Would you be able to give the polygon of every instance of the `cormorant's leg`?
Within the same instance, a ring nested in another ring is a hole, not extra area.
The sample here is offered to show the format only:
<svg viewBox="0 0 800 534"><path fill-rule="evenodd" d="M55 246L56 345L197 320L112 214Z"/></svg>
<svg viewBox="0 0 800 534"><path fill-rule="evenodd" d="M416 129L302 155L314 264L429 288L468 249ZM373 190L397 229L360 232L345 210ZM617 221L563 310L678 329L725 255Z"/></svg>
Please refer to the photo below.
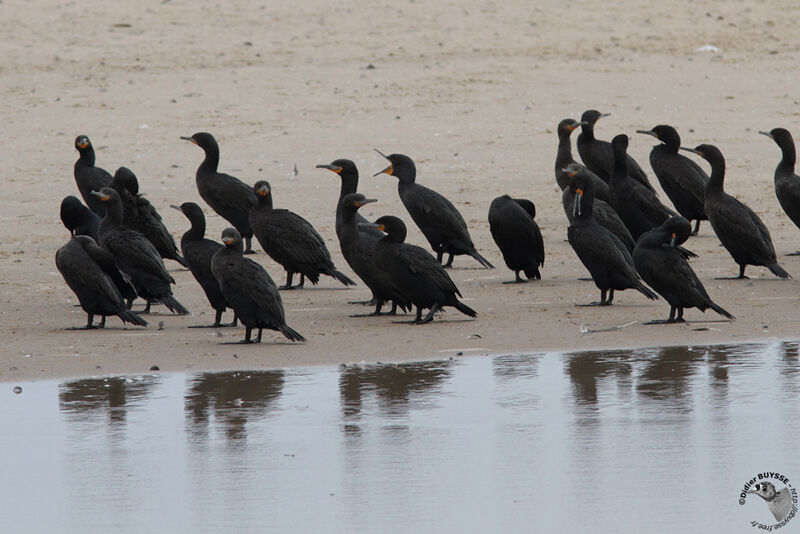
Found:
<svg viewBox="0 0 800 534"><path fill-rule="evenodd" d="M614 290L612 287L609 291L608 298L606 302L606 305L612 305L612 303L614 296Z"/></svg>
<svg viewBox="0 0 800 534"><path fill-rule="evenodd" d="M359 304L367 306L375 306L376 304L376 299L373 294L373 296L370 300L360 301L348 301L349 304Z"/></svg>
<svg viewBox="0 0 800 534"><path fill-rule="evenodd" d="M102 315L100 325L99 323L98 328L104 328L105 326L106 320L106 316L104 315Z"/></svg>
<svg viewBox="0 0 800 534"><path fill-rule="evenodd" d="M587 304L577 304L577 306L582 307L607 306L611 304L611 299L613 296L606 301L606 295L607 291L605 289L601 289L601 300L598 302L594 302Z"/></svg>
<svg viewBox="0 0 800 534"><path fill-rule="evenodd" d="M243 253L244 254L253 254L257 253L252 249L252 237L245 237L245 249Z"/></svg>
<svg viewBox="0 0 800 534"><path fill-rule="evenodd" d="M744 271L745 273L746 264L742 264L744 265L739 265L739 275L736 277L722 277L714 278L717 280L732 280L749 279L749 277L745 276Z"/></svg>
<svg viewBox="0 0 800 534"><path fill-rule="evenodd" d="M444 266L444 268L451 268L454 258L454 254L448 252L449 256L447 263Z"/></svg>
<svg viewBox="0 0 800 534"><path fill-rule="evenodd" d="M695 236L698 235L700 223L700 219L697 219L695 223L695 226L691 234L691 235Z"/></svg>
<svg viewBox="0 0 800 534"><path fill-rule="evenodd" d="M216 310L215 318L214 327L219 327L221 323L221 320L224 309L220 309Z"/></svg>
<svg viewBox="0 0 800 534"><path fill-rule="evenodd" d="M442 263L443 255L443 250L439 250L438 252L437 250L437 262L441 264Z"/></svg>
<svg viewBox="0 0 800 534"><path fill-rule="evenodd" d="M502 283L505 284L509 284L526 283L529 281L520 277L520 271L518 270L516 271L515 272L515 280L511 281L506 281Z"/></svg>
<svg viewBox="0 0 800 534"><path fill-rule="evenodd" d="M146 305L144 309L141 311L137 313L141 315L144 314L149 314L151 310L150 311L151 306L151 302L150 300L146 300Z"/></svg>
<svg viewBox="0 0 800 534"><path fill-rule="evenodd" d="M262 336L263 328L259 327L258 330L258 334L256 339L255 340L256 343L260 343L262 339Z"/></svg>
<svg viewBox="0 0 800 534"><path fill-rule="evenodd" d="M232 322L223 326L233 327L237 326L238 322L238 317L236 313L234 311L234 317Z"/></svg>
<svg viewBox="0 0 800 534"><path fill-rule="evenodd" d="M134 298L130 298L132 299L127 299L126 306L127 309L132 309L132 306Z"/></svg>
<svg viewBox="0 0 800 534"><path fill-rule="evenodd" d="M393 323L398 324L416 324L420 322L421 320L421 316L422 308L419 306L417 306L416 318L414 320L406 321L393 321Z"/></svg>
<svg viewBox="0 0 800 534"><path fill-rule="evenodd" d="M682 307L678 307L678 315L676 319L675 318L675 322L685 322L685 320L683 318L683 314L684 308Z"/></svg>
<svg viewBox="0 0 800 534"><path fill-rule="evenodd" d="M91 313L87 313L87 323L85 326L79 327L70 327L66 329L69 330L86 330L98 328L93 325L93 319L94 315Z"/></svg>
<svg viewBox="0 0 800 534"><path fill-rule="evenodd" d="M353 314L349 317L364 317L381 316L381 309L385 301L381 299L376 299L376 307L374 311L368 314Z"/></svg>
<svg viewBox="0 0 800 534"><path fill-rule="evenodd" d="M295 272L289 271L287 269L287 277L286 284L283 286L278 288L278 289L285 290L290 290L295 288L292 285L292 281L294 273Z"/></svg>
<svg viewBox="0 0 800 534"><path fill-rule="evenodd" d="M648 325L667 324L674 323L675 321L674 316L675 318L676 307L671 305L669 316L667 319L660 319L648 321L642 324Z"/></svg>
<svg viewBox="0 0 800 534"><path fill-rule="evenodd" d="M429 312L424 319L420 320L419 321L419 317L415 323L416 324L422 324L427 323L432 321L434 315L439 308L440 304L435 302L431 307Z"/></svg>
<svg viewBox="0 0 800 534"><path fill-rule="evenodd" d="M303 273L299 273L302 275L300 277L300 281L297 287L298 288L304 288L305 276Z"/></svg>
<svg viewBox="0 0 800 534"><path fill-rule="evenodd" d="M217 309L216 312L214 324L210 325L189 325L188 328L216 328L236 326L236 318L234 313L234 322L229 324L221 324L222 313L226 310L224 309Z"/></svg>

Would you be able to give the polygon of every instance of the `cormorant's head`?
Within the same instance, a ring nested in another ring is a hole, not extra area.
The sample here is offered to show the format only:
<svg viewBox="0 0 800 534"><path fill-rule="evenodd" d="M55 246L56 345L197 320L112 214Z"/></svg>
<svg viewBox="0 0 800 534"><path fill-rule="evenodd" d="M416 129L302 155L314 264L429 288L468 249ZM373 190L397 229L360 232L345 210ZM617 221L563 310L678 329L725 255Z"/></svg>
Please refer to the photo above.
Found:
<svg viewBox="0 0 800 534"><path fill-rule="evenodd" d="M793 138L790 132L783 128L774 128L768 132L764 131L759 131L759 133L768 137L774 140L779 146L783 147L784 145L789 146L794 144Z"/></svg>
<svg viewBox="0 0 800 534"><path fill-rule="evenodd" d="M567 118L560 121L557 127L557 135L561 138L565 137L569 137L572 132L576 129L585 124L576 121L570 118Z"/></svg>
<svg viewBox="0 0 800 534"><path fill-rule="evenodd" d="M338 159L328 164L318 164L316 167L330 170L335 173L344 176L353 175L358 177L358 172L355 163L348 159Z"/></svg>
<svg viewBox="0 0 800 534"><path fill-rule="evenodd" d="M264 198L271 195L271 187L268 181L261 181L255 182L254 187L254 191L257 197Z"/></svg>
<svg viewBox="0 0 800 534"><path fill-rule="evenodd" d="M680 144L680 137L676 130L672 126L666 125L658 125L650 130L636 130L636 133L651 135L666 145L671 147L675 147L676 151Z"/></svg>
<svg viewBox="0 0 800 534"><path fill-rule="evenodd" d="M397 217L393 216L383 216L374 221L378 229L386 233L392 241L403 243L406 237L407 230L403 221Z"/></svg>
<svg viewBox="0 0 800 534"><path fill-rule="evenodd" d="M224 229L221 235L221 239L225 246L229 248L236 248L237 246L241 246L242 242L241 234L233 227L228 228Z"/></svg>
<svg viewBox="0 0 800 534"><path fill-rule="evenodd" d="M92 146L89 139L86 135L80 135L76 137L74 145L77 150L81 151Z"/></svg>
<svg viewBox="0 0 800 534"><path fill-rule="evenodd" d="M104 187L97 191L92 191L91 194L97 197L101 201L105 203L114 204L120 202L120 198L117 192L113 188L109 187Z"/></svg>
<svg viewBox="0 0 800 534"><path fill-rule="evenodd" d="M384 173L397 177L401 182L414 183L416 171L414 162L408 156L401 154L392 154L387 156L375 148L378 153L390 162L389 166L373 175L374 176Z"/></svg>
<svg viewBox="0 0 800 534"><path fill-rule="evenodd" d="M585 122L587 126L593 127L598 120L603 117L609 116L611 113L602 113L593 109L591 109L584 112L581 117L581 122L584 123Z"/></svg>
<svg viewBox="0 0 800 534"><path fill-rule="evenodd" d="M113 179L114 183L119 185L134 195L138 195L138 180L134 173L128 168L123 166L123 167L118 168L114 175Z"/></svg>
<svg viewBox="0 0 800 534"><path fill-rule="evenodd" d="M702 158L709 162L716 161L720 161L724 162L724 158L720 150L716 146L709 144L701 144L694 148L684 147L680 147L681 150L687 151L696 154Z"/></svg>
<svg viewBox="0 0 800 534"><path fill-rule="evenodd" d="M192 137L181 136L181 139L188 141L194 144L200 146L204 150L211 148L216 148L218 151L218 145L213 135L209 133L205 132L198 132L191 136Z"/></svg>

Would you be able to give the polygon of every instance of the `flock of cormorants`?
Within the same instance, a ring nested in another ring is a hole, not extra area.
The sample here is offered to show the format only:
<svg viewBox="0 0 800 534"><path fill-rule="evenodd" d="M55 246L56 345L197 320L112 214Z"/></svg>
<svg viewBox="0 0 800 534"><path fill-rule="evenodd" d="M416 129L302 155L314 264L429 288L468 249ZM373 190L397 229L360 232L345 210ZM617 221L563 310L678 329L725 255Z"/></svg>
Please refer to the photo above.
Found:
<svg viewBox="0 0 800 534"><path fill-rule="evenodd" d="M196 172L196 184L202 200L233 226L222 231L221 244L205 237L206 223L202 208L192 201L173 207L185 214L191 225L181 238L179 249L154 206L140 194L138 180L131 170L121 166L113 176L95 164L95 154L88 136L79 135L74 144L80 155L74 167L74 177L85 206L75 195L63 198L60 217L73 238L56 252L56 265L88 316L85 329L104 327L107 316L116 315L125 323L147 326L141 315L157 302L179 316L190 313L172 294L173 279L162 260L174 260L191 271L216 313L212 327L236 326L240 321L246 330L242 343L261 342L263 328L275 330L294 342L306 339L287 324L279 290L302 288L306 279L317 285L320 275L330 276L346 286L357 284L335 267L323 238L308 221L288 209L274 208L271 184L261 180L251 187L235 177L218 171L219 147L213 135L203 132L182 138L202 148L206 156ZM733 321L734 316L713 302L687 260L697 255L682 246L706 219L739 268L738 279L745 278L746 265L764 266L782 279L790 276L778 263L769 232L756 213L724 191L725 158L713 144L684 148L675 128L660 124L649 130L636 130L659 141L650 154L650 166L675 210L663 205L642 168L627 152L629 136L617 135L610 143L595 138L594 126L605 114L588 109L579 120L565 119L559 123L555 173L568 223L568 241L602 293L600 301L588 305L611 305L616 290L635 289L650 299L664 298L670 306L669 318L654 323L683 321L684 308L710 309ZM417 309L413 324L427 323L446 305L474 318L477 312L459 300L461 294L447 271L456 255L469 255L487 269L494 266L477 251L461 213L445 196L416 182L416 165L407 155L380 153L390 164L379 173L397 177L400 199L436 255L406 241L406 226L399 217L383 216L370 223L358 211L373 200L358 193L358 170L353 162L344 158L316 166L337 173L341 180L335 226L343 257L372 294L373 316ZM503 195L492 200L488 215L490 231L508 268L516 274L512 284L540 278L546 253L533 202ZM777 199L791 220L800 228L800 178L794 174L795 148L791 134L781 127L762 133L774 140L783 153L774 175ZM251 253L253 235L266 253L286 270L286 284L278 288L262 265L244 256ZM572 159L571 134L580 127L577 146L583 165ZM710 163L711 176L680 150L695 154ZM135 313L131 305L137 297L145 300L145 310ZM232 323L222 324L222 314L229 308L234 312ZM295 273L300 275L299 285L292 285ZM391 302L391 312L380 311Z"/></svg>

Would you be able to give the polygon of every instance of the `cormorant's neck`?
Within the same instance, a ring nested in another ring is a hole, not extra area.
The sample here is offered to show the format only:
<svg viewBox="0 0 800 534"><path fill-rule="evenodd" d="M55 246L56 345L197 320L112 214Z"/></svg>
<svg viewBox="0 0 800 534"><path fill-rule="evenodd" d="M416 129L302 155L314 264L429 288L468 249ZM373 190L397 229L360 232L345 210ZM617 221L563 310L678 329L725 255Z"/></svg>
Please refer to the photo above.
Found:
<svg viewBox="0 0 800 534"><path fill-rule="evenodd" d="M204 148L205 154L205 158L202 164L201 163L201 168L207 169L212 172L216 172L218 168L219 160L219 148L216 146L211 146Z"/></svg>
<svg viewBox="0 0 800 534"><path fill-rule="evenodd" d="M263 196L258 195L258 207L261 208L269 209L269 210L273 209L273 202L272 198L271 193Z"/></svg>
<svg viewBox="0 0 800 534"><path fill-rule="evenodd" d="M624 177L628 175L628 169L627 154L625 150L618 149L614 149L613 153L614 161L614 165L613 170L611 174L611 179Z"/></svg>
<svg viewBox="0 0 800 534"><path fill-rule="evenodd" d="M782 143L780 147L782 152L782 158L778 166L777 171L781 171L789 174L794 173L796 158L795 145L789 141L788 143Z"/></svg>
<svg viewBox="0 0 800 534"><path fill-rule="evenodd" d="M581 136L583 141L590 142L595 141L595 138L593 130L593 125L581 125Z"/></svg>
<svg viewBox="0 0 800 534"><path fill-rule="evenodd" d="M89 146L79 150L79 163L83 166L87 167L91 167L95 165L95 153L93 147Z"/></svg>
<svg viewBox="0 0 800 534"><path fill-rule="evenodd" d="M104 204L106 210L106 214L103 221L106 225L113 227L121 226L123 219L123 208L120 202L109 204Z"/></svg>
<svg viewBox="0 0 800 534"><path fill-rule="evenodd" d="M559 138L556 161L556 171L559 172L569 164L574 162L571 150L571 139L569 134L564 135L560 135Z"/></svg>
<svg viewBox="0 0 800 534"><path fill-rule="evenodd" d="M346 175L348 176L342 175L341 176L340 200L348 194L355 193L357 192L358 180L358 176Z"/></svg>
<svg viewBox="0 0 800 534"><path fill-rule="evenodd" d="M194 217L191 221L191 228L184 234L183 239L187 239L195 241L203 240L206 230L206 224L205 219L194 219Z"/></svg>
<svg viewBox="0 0 800 534"><path fill-rule="evenodd" d="M724 190L723 184L725 175L726 165L724 159L716 159L709 162L711 166L711 172L709 181L708 181L706 189L707 193L722 193Z"/></svg>

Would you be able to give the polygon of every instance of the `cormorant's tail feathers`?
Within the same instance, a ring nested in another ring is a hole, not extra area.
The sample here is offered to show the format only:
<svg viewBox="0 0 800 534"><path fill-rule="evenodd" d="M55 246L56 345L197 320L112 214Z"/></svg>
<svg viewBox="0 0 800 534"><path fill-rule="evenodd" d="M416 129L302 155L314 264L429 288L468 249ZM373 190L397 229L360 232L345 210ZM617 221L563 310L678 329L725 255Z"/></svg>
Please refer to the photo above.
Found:
<svg viewBox="0 0 800 534"><path fill-rule="evenodd" d="M709 301L709 307L716 312L721 315L733 321L733 320L737 319L734 316L724 309L713 302Z"/></svg>
<svg viewBox="0 0 800 534"><path fill-rule="evenodd" d="M787 272L776 262L776 263L767 266L770 271L777 276L784 279L791 278L791 275Z"/></svg>
<svg viewBox="0 0 800 534"><path fill-rule="evenodd" d="M471 308L460 301L456 301L453 305L458 311L473 318L477 316L477 312Z"/></svg>
<svg viewBox="0 0 800 534"><path fill-rule="evenodd" d="M160 299L160 302L164 305L173 313L180 315L190 315L190 312L176 299L171 295Z"/></svg>
<svg viewBox="0 0 800 534"><path fill-rule="evenodd" d="M125 309L118 314L118 315L121 320L125 323L130 323L137 326L147 326L148 324L146 321L133 311L128 309Z"/></svg>
<svg viewBox="0 0 800 534"><path fill-rule="evenodd" d="M485 258L473 248L467 253L479 262L482 266L489 268L494 268L494 266Z"/></svg>
<svg viewBox="0 0 800 534"><path fill-rule="evenodd" d="M356 282L351 279L339 271L334 269L329 273L327 273L341 283L346 286L353 286L357 285Z"/></svg>
<svg viewBox="0 0 800 534"><path fill-rule="evenodd" d="M292 341L299 342L305 342L306 340L303 336L293 329L287 325L283 324L276 329L283 334L287 338Z"/></svg>
<svg viewBox="0 0 800 534"><path fill-rule="evenodd" d="M636 287L637 290L649 299L654 300L658 300L658 296L643 284L639 283Z"/></svg>

